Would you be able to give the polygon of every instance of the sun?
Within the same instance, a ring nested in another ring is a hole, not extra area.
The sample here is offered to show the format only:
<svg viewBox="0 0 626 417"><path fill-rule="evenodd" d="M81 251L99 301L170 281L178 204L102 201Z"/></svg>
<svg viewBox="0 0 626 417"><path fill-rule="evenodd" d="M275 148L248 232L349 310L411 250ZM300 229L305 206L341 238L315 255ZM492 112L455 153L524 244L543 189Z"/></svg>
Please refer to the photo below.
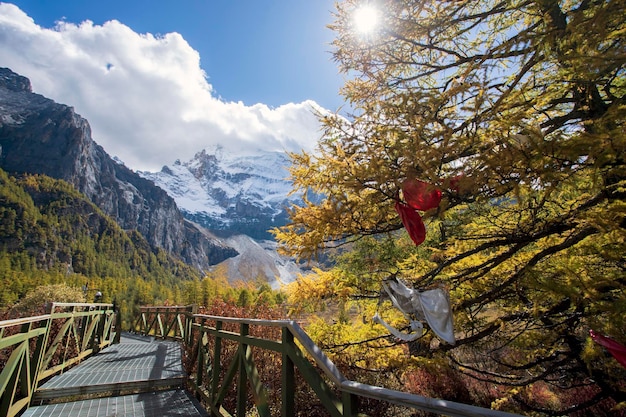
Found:
<svg viewBox="0 0 626 417"><path fill-rule="evenodd" d="M363 5L354 10L353 15L353 21L354 27L357 33L364 34L370 34L374 32L378 27L380 23L380 11L372 5L366 4L368 5Z"/></svg>

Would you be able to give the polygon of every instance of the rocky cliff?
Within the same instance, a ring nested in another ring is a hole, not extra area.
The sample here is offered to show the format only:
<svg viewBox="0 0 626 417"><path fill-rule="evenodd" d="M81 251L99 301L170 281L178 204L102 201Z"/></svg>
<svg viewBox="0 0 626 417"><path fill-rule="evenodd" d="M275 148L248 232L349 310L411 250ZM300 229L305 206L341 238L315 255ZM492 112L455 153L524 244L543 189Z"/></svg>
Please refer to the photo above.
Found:
<svg viewBox="0 0 626 417"><path fill-rule="evenodd" d="M103 149L92 140L88 122L74 112L73 108L57 103L40 95L33 93L28 79L5 68L0 70L0 167L12 174L28 173L43 174L69 182L117 222L123 229L136 230L142 234L153 247L158 247L196 267L202 269L236 255L236 251L183 218L174 200L164 191L121 164L114 161Z"/></svg>
<svg viewBox="0 0 626 417"><path fill-rule="evenodd" d="M287 207L294 203L301 202L301 195L291 194L292 184L288 177L289 158L285 152L265 152L257 151L251 154L231 154L218 147L214 149L200 151L190 161L184 162L177 161L172 165L163 167L159 173L137 172L142 176L152 181L173 197L186 218L223 236L244 234L258 240L274 240L269 230L275 227L284 225L287 221Z"/></svg>

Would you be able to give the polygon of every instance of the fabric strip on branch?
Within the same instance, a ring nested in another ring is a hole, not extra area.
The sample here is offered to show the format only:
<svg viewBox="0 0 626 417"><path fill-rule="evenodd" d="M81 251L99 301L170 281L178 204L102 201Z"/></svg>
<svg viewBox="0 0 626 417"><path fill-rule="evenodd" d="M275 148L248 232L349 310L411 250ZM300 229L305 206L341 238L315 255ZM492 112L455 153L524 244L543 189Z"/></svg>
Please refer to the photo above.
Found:
<svg viewBox="0 0 626 417"><path fill-rule="evenodd" d="M398 213L399 214L403 224L409 235L417 247L424 242L426 234L425 226L419 213L412 208L397 199L395 204L395 208Z"/></svg>
<svg viewBox="0 0 626 417"><path fill-rule="evenodd" d="M377 314L373 317L374 321L386 327L394 336L406 341L411 341L423 336L423 322L426 322L436 335L441 339L452 345L456 342L454 332L452 312L448 295L442 288L420 291L410 288L402 280L391 280L383 283L383 287L392 303L409 320L412 333L405 334L389 325Z"/></svg>
<svg viewBox="0 0 626 417"><path fill-rule="evenodd" d="M626 347L622 345L616 341L608 337L602 335L598 333L593 330L590 330L590 335L593 341L606 348L609 352L622 366L626 368Z"/></svg>
<svg viewBox="0 0 626 417"><path fill-rule="evenodd" d="M409 235L417 247L424 242L426 235L426 231L425 226L421 217L417 210L426 211L438 207L441 201L442 195L441 190L426 182L415 179L408 179L402 185L402 192L405 202L401 202L399 198L396 199L395 208L401 218L403 224Z"/></svg>
<svg viewBox="0 0 626 417"><path fill-rule="evenodd" d="M411 333L403 333L399 330L390 325L377 313L371 318L374 322L382 325L388 330L390 334L397 338L406 342L410 342L415 340L423 336L423 325L421 322L414 320L410 320L410 325Z"/></svg>
<svg viewBox="0 0 626 417"><path fill-rule="evenodd" d="M407 179L402 185L403 196L406 203L412 208L416 210L426 211L438 207L442 198L442 192L434 186L423 181L415 179Z"/></svg>

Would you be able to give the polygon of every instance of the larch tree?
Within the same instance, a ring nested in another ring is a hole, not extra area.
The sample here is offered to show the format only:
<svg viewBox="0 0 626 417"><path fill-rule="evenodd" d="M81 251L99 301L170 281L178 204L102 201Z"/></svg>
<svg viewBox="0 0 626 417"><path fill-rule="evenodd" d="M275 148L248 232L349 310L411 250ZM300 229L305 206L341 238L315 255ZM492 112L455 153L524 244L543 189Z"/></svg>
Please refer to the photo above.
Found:
<svg viewBox="0 0 626 417"><path fill-rule="evenodd" d="M572 412L603 400L626 401L625 370L588 336L591 329L626 345L626 206L625 125L626 1L622 0L476 0L369 0L378 11L379 24L367 33L358 32L353 17L361 1L349 0L336 4L334 58L349 80L341 90L352 115L321 115L325 128L316 153L292 154L294 188L305 194L304 204L292 207L290 223L274 232L285 251L307 259L328 248L345 247L367 236L397 236L404 227L395 205L407 206L406 184L424 184L442 196L438 206L417 213L425 224L425 242L398 261L395 274L420 289L438 285L449 289L455 320L457 344L427 343L431 354L446 354L462 371L478 378L520 388L541 380L564 390L588 388L560 413Z"/></svg>

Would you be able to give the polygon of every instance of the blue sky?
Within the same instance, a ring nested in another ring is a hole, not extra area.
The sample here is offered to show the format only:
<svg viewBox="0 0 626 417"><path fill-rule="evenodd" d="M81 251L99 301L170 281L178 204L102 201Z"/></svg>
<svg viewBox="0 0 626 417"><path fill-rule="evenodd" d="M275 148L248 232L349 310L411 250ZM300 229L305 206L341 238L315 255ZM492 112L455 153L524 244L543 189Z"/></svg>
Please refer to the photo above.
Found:
<svg viewBox="0 0 626 417"><path fill-rule="evenodd" d="M273 106L310 99L333 111L343 104L338 92L343 82L330 53L334 33L325 26L332 22L333 0L116 0L96 1L74 0L8 1L18 6L41 26L52 27L59 20L75 23L89 20L98 25L110 20L117 20L139 33L163 34L176 31L200 54L201 64L217 94L228 101L242 101L248 105L262 103Z"/></svg>
<svg viewBox="0 0 626 417"><path fill-rule="evenodd" d="M344 103L337 92L344 83L330 54L333 32L326 27L333 19L334 2L330 0L162 0L140 1L17 0L12 2L0 2L0 64L30 79L35 92L72 107L90 123L94 140L112 156L117 156L133 169L155 171L177 159L188 160L197 152L219 145L233 152L314 150L321 133L315 111L335 111Z"/></svg>

